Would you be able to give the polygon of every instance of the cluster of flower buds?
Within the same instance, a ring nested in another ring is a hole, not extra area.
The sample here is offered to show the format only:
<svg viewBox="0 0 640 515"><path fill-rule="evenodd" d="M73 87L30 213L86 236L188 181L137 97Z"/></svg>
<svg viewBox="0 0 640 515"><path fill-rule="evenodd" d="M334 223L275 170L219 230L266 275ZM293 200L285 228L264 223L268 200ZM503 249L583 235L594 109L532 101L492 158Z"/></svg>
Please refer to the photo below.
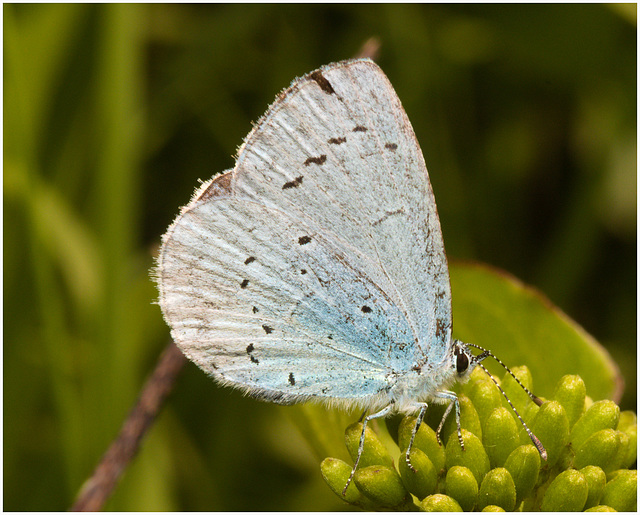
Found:
<svg viewBox="0 0 640 515"><path fill-rule="evenodd" d="M400 451L397 469L387 448L373 430L367 427L363 454L353 480L343 496L343 490L353 466L336 458L326 458L321 465L323 477L334 492L347 502L366 510L391 509L395 510L454 511L636 511L637 501L637 470L630 470L637 460L637 417L632 411L622 412L612 400L594 402L587 396L584 381L578 376L565 376L559 382L552 397L538 407L507 373L501 384L522 417L547 450L547 461L542 460L523 427L505 401L494 383L480 370L476 369L469 381L460 388L461 420L464 452L459 444L455 421L447 421L439 438L447 445L441 445L435 431L442 412L436 405L427 416L416 436L411 453L412 470L406 463L405 453L416 418L388 419L387 426ZM352 458L356 455L362 427L360 422L346 429L346 446ZM525 366L512 370L520 381L531 390L531 374Z"/></svg>

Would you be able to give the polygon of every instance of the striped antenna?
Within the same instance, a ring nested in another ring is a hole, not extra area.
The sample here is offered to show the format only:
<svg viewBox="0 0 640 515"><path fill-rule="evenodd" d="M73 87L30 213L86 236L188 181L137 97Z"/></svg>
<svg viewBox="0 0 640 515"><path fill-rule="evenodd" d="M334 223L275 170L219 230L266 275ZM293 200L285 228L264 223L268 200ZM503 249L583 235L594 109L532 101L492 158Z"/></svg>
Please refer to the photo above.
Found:
<svg viewBox="0 0 640 515"><path fill-rule="evenodd" d="M464 344L478 349L484 352L481 354L475 357L474 361L479 364L479 362L483 360L487 357L491 357L501 365L513 378L518 384L538 406L542 406L543 401L522 384L522 382L518 379L504 362L503 362L490 351L480 346L470 343L466 343ZM483 370L490 375L486 368L482 366Z"/></svg>
<svg viewBox="0 0 640 515"><path fill-rule="evenodd" d="M532 432L524 421L511 401L496 380L487 369L480 362L487 357L491 357L497 361L515 380L538 406L542 406L542 400L529 391L505 364L488 350L474 344L466 344L483 351L482 353L472 358L475 363L487 374L498 388L507 401L510 406L525 429L532 442L539 452L542 458L546 461L548 456L544 447L538 438Z"/></svg>

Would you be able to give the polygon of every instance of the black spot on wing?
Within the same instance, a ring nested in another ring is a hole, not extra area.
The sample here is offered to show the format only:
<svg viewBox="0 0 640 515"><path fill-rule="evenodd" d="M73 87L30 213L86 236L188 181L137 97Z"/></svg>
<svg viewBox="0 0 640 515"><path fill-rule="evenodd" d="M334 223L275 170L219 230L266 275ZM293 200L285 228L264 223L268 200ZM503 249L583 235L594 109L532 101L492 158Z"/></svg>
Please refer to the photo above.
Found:
<svg viewBox="0 0 640 515"><path fill-rule="evenodd" d="M309 236L303 236L298 239L298 243L301 245L304 245L309 243L313 239Z"/></svg>
<svg viewBox="0 0 640 515"><path fill-rule="evenodd" d="M259 360L254 356L253 357L252 353L254 350L254 346L253 344L249 344L246 349L246 351L250 358L251 362L255 364L259 364Z"/></svg>
<svg viewBox="0 0 640 515"><path fill-rule="evenodd" d="M393 143L387 143L384 147L390 150L395 151L397 148L397 144Z"/></svg>
<svg viewBox="0 0 640 515"><path fill-rule="evenodd" d="M445 337L448 328L448 324L444 320L440 319L436 319L436 337L441 338Z"/></svg>
<svg viewBox="0 0 640 515"><path fill-rule="evenodd" d="M255 257L251 256L244 261L245 266L255 261L256 259Z"/></svg>
<svg viewBox="0 0 640 515"><path fill-rule="evenodd" d="M337 138L332 138L328 140L328 143L331 144L341 144L346 142L346 137L341 137Z"/></svg>
<svg viewBox="0 0 640 515"><path fill-rule="evenodd" d="M366 132L367 130L367 128L363 126L359 125L358 125L351 131L354 132Z"/></svg>
<svg viewBox="0 0 640 515"><path fill-rule="evenodd" d="M247 287L249 283L249 281L248 279L244 279L240 284L240 287L243 289Z"/></svg>
<svg viewBox="0 0 640 515"><path fill-rule="evenodd" d="M266 334L269 334L273 332L273 328L267 325L262 325L262 327Z"/></svg>
<svg viewBox="0 0 640 515"><path fill-rule="evenodd" d="M303 176L299 176L293 180L285 183L282 187L283 191L284 190L297 187L301 185L303 181Z"/></svg>
<svg viewBox="0 0 640 515"><path fill-rule="evenodd" d="M294 374L291 372L289 375L288 379L289 383L293 386L295 385L295 381Z"/></svg>
<svg viewBox="0 0 640 515"><path fill-rule="evenodd" d="M318 84L323 91L328 94L335 94L335 91L329 81L322 75L321 71L318 70L312 73L311 73L309 77Z"/></svg>
<svg viewBox="0 0 640 515"><path fill-rule="evenodd" d="M254 314L258 312L259 311L257 307L254 306L253 305L252 310Z"/></svg>
<svg viewBox="0 0 640 515"><path fill-rule="evenodd" d="M301 269L300 271L301 275L303 275L307 274L307 270L305 269Z"/></svg>
<svg viewBox="0 0 640 515"><path fill-rule="evenodd" d="M372 309L368 306L364 305L361 307L361 311L364 313L371 313L372 311Z"/></svg>
<svg viewBox="0 0 640 515"><path fill-rule="evenodd" d="M322 155L318 157L308 157L304 163L305 167L311 164L316 164L321 165L325 163L327 158L327 157L326 155Z"/></svg>

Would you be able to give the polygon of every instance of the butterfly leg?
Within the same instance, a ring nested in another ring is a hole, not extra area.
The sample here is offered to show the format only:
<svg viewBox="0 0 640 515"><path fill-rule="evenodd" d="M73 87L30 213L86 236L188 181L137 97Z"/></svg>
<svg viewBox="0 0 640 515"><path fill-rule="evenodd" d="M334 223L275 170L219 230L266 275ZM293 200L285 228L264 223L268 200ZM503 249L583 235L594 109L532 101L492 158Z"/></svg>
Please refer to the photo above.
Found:
<svg viewBox="0 0 640 515"><path fill-rule="evenodd" d="M425 403L419 403L420 409L417 419L412 432L409 444L406 451L405 458L407 465L415 474L416 470L412 465L410 461L410 454L414 441L416 435L423 421L428 405Z"/></svg>
<svg viewBox="0 0 640 515"><path fill-rule="evenodd" d="M437 398L448 400L449 404L436 431L436 437L440 445L442 445L440 434L445 422L451 411L455 406L456 416L457 432L459 441L462 449L464 450L464 444L461 433L460 414L460 406L458 398L454 392L448 391L442 391L435 393Z"/></svg>
<svg viewBox="0 0 640 515"><path fill-rule="evenodd" d="M342 495L344 496L351 482L358 467L361 456L364 448L365 438L365 432L367 425L369 421L376 418L380 418L384 417L391 412L392 408L392 403L378 412L370 415L364 418L363 422L363 426L359 443L358 451L354 466L343 490Z"/></svg>

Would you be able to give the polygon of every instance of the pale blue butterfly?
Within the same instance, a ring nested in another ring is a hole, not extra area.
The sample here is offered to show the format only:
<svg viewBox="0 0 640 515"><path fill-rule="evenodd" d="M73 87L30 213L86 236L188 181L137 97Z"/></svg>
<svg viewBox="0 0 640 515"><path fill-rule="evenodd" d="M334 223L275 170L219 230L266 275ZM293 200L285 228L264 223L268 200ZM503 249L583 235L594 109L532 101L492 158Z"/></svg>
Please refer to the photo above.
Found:
<svg viewBox="0 0 640 515"><path fill-rule="evenodd" d="M446 389L457 380L464 380L490 352L473 355L468 345L452 338L451 295L446 256L435 202L423 156L410 123L390 82L376 64L367 59L333 63L294 81L276 100L240 147L235 168L202 185L165 234L156 272L160 293L160 305L177 346L202 369L223 384L238 387L252 397L283 404L316 400L332 405L357 406L372 411L364 420L357 459L344 491L355 473L363 448L367 421L397 412L419 413L406 456L407 464L412 444L429 402L449 403L442 422L455 407L461 446L460 409L456 394ZM547 452L525 424L527 432L544 458Z"/></svg>

